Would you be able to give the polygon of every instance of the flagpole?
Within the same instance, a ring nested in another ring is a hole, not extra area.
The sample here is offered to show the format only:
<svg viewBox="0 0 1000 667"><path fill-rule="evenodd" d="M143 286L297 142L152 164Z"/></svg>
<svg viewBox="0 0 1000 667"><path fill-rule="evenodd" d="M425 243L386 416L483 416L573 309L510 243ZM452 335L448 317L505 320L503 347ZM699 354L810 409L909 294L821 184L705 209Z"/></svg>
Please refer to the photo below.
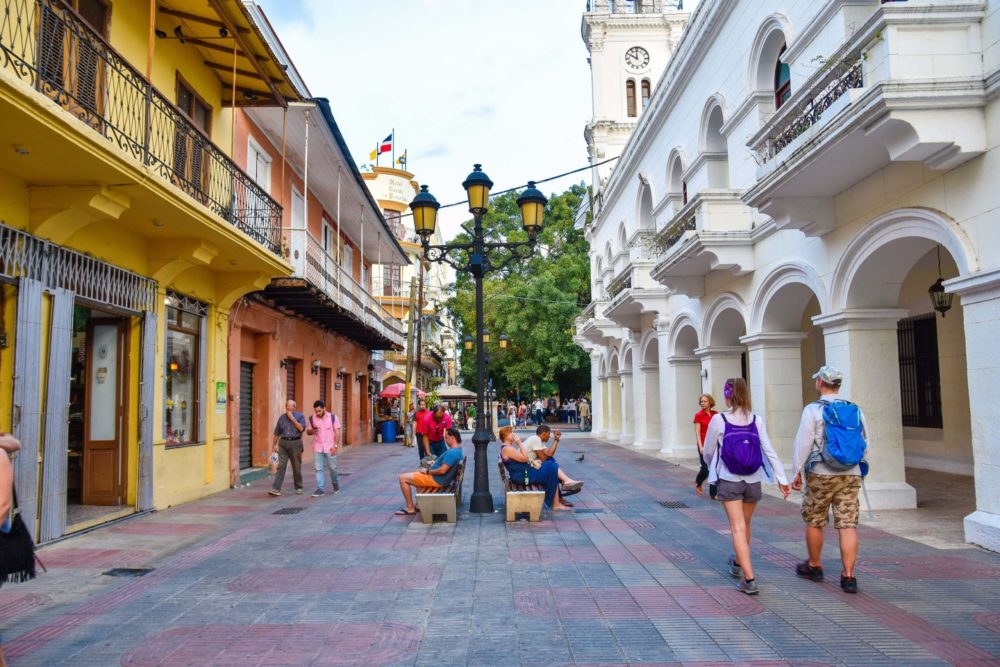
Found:
<svg viewBox="0 0 1000 667"><path fill-rule="evenodd" d="M392 128L391 140L392 160L392 164L395 168L395 144L396 146L395 137L395 127Z"/></svg>

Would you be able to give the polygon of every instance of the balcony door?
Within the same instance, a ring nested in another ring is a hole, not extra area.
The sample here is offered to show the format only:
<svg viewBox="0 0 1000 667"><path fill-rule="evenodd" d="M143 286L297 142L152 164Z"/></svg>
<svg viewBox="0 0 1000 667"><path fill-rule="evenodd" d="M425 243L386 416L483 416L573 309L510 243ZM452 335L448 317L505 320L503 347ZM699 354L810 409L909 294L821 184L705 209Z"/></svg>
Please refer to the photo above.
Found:
<svg viewBox="0 0 1000 667"><path fill-rule="evenodd" d="M41 3L39 77L43 92L97 130L102 122L107 74L102 57L106 50L101 38L106 40L111 10L103 0L64 0L83 20L83 27L76 16L55 4Z"/></svg>
<svg viewBox="0 0 1000 667"><path fill-rule="evenodd" d="M307 262L306 258L307 246L306 239L305 200L303 195L293 186L291 204L291 228L290 233L291 251L291 259L297 275L306 276L306 268Z"/></svg>
<svg viewBox="0 0 1000 667"><path fill-rule="evenodd" d="M123 473L127 404L128 353L126 331L127 320L123 318L95 317L87 321L85 390L86 394L83 424L82 505L120 505L123 501L125 481Z"/></svg>
<svg viewBox="0 0 1000 667"><path fill-rule="evenodd" d="M178 75L176 87L176 97L177 105L184 117L177 122L174 129L174 172L180 181L183 189L206 203L210 195L207 169L209 161L206 153L210 140L212 108L194 92L193 88Z"/></svg>

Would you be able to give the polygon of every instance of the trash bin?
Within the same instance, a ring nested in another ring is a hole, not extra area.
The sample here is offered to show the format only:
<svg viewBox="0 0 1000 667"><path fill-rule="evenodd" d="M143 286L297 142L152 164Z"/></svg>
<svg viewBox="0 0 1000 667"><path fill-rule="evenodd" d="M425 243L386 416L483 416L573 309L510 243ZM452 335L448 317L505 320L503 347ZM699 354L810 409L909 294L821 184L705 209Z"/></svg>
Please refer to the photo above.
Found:
<svg viewBox="0 0 1000 667"><path fill-rule="evenodd" d="M397 435L397 422L393 420L388 420L381 422L382 443L392 443L396 441Z"/></svg>

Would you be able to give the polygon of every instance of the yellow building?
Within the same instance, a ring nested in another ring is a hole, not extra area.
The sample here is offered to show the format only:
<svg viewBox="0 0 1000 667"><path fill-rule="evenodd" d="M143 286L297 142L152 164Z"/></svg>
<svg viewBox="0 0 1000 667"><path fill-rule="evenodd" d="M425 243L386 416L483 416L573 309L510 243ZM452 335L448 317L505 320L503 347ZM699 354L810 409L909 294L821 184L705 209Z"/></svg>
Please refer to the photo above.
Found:
<svg viewBox="0 0 1000 667"><path fill-rule="evenodd" d="M283 105L298 98L294 88L238 0L0 0L0 297L0 430L14 432L24 447L14 466L24 518L40 542L133 512L170 506L229 486L227 342L229 309L241 296L292 270L280 252L281 207L232 161L233 105Z"/></svg>

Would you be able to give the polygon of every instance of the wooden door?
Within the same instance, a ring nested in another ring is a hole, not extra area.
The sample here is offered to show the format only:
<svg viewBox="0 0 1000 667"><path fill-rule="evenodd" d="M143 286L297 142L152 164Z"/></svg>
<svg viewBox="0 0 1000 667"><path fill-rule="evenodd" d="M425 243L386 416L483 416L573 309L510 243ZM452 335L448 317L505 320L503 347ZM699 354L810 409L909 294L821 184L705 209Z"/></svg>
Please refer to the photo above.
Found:
<svg viewBox="0 0 1000 667"><path fill-rule="evenodd" d="M127 402L127 372L128 356L126 330L126 320L119 318L92 318L87 324L86 365L86 408L84 414L84 436L82 502L89 505L121 505L125 489L123 445Z"/></svg>
<svg viewBox="0 0 1000 667"><path fill-rule="evenodd" d="M352 421L350 414L352 376L349 373L342 378L342 402L340 418L342 430L342 439L344 445L351 444L353 440L351 427Z"/></svg>
<svg viewBox="0 0 1000 667"><path fill-rule="evenodd" d="M239 408L239 469L246 469L252 467L253 435L253 407L254 403L253 388L253 378L254 364L246 362L240 362Z"/></svg>

